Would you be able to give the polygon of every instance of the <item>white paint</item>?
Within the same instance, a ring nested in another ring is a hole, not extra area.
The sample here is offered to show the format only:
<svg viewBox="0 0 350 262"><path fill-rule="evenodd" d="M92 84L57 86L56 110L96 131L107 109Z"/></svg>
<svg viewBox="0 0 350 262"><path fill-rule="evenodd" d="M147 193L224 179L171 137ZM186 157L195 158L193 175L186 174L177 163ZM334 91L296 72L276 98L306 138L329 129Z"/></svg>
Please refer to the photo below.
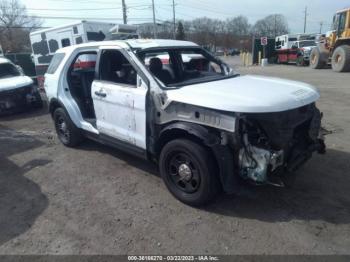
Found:
<svg viewBox="0 0 350 262"><path fill-rule="evenodd" d="M91 89L96 119L97 128L99 132L135 145L146 150L146 114L145 101L147 90L145 83L143 83L138 87L113 83L104 81L94 81ZM106 97L97 96L95 92L101 92L106 94Z"/></svg>
<svg viewBox="0 0 350 262"><path fill-rule="evenodd" d="M316 101L319 97L319 92L310 85L304 83L276 78L257 76L252 76L248 75L222 80L192 85L173 90L168 90L167 95L169 100L209 108L231 112L252 113L258 113L277 112L284 111L300 107Z"/></svg>
<svg viewBox="0 0 350 262"><path fill-rule="evenodd" d="M6 78L1 78L0 81L0 91L5 91L14 89L26 86L33 84L33 83L32 79L27 76L21 75L19 76L14 76ZM7 64L7 63L11 64L16 67L11 61L5 58L0 58L0 64Z"/></svg>
<svg viewBox="0 0 350 262"><path fill-rule="evenodd" d="M11 77L9 78L0 79L0 91L3 91L10 90L26 86L33 84L33 82L30 77L24 76L19 76L15 77Z"/></svg>

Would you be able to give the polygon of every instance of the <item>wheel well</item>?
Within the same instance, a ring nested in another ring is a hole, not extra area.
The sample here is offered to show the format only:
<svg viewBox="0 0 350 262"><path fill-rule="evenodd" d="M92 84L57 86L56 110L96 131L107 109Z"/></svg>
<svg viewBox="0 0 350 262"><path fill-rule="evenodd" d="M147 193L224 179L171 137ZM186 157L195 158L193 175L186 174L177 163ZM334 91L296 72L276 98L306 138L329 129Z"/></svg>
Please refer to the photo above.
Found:
<svg viewBox="0 0 350 262"><path fill-rule="evenodd" d="M163 133L158 140L156 146L156 151L157 157L159 156L163 147L169 142L176 139L185 138L195 142L204 146L205 146L203 140L196 136L187 132L186 130L176 129L171 129L173 130L169 130Z"/></svg>
<svg viewBox="0 0 350 262"><path fill-rule="evenodd" d="M54 99L53 98L50 102L49 107L49 111L52 117L53 115L53 114L57 108L62 107L62 106L59 102L58 100Z"/></svg>
<svg viewBox="0 0 350 262"><path fill-rule="evenodd" d="M159 157L163 147L169 142L176 139L187 139L192 141L206 148L214 160L214 163L219 169L220 167L214 152L210 146L206 145L205 141L201 138L182 129L170 129L163 133L162 133L157 142L155 149L156 155L156 157L157 161Z"/></svg>
<svg viewBox="0 0 350 262"><path fill-rule="evenodd" d="M335 45L334 47L334 51L337 47L344 45L349 45L350 47L350 39L346 39L342 40L338 40Z"/></svg>

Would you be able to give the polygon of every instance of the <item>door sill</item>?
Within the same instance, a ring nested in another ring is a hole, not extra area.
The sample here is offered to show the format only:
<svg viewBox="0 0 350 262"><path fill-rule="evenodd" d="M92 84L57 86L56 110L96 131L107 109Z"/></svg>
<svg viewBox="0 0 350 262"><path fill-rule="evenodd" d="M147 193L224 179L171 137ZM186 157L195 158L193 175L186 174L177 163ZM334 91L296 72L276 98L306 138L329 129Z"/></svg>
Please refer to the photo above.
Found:
<svg viewBox="0 0 350 262"><path fill-rule="evenodd" d="M98 135L89 132L85 132L85 136L90 139L105 145L110 146L114 148L124 152L135 156L139 158L145 159L147 160L148 159L146 150L126 142L110 136L101 133Z"/></svg>

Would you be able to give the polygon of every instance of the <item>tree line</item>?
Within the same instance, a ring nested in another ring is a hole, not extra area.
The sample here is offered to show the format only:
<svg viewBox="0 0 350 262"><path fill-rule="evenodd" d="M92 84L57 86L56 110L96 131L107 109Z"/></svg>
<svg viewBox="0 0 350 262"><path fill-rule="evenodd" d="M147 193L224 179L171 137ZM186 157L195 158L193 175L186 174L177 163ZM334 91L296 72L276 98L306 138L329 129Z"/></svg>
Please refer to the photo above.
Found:
<svg viewBox="0 0 350 262"><path fill-rule="evenodd" d="M216 50L217 47L224 48L250 49L253 35L257 37L263 36L274 37L278 35L285 34L289 32L288 24L286 18L280 14L273 14L259 20L254 25L250 24L247 17L241 15L223 20L210 18L206 17L196 18L192 20L181 20L177 21L176 30L176 39L193 41L212 50ZM0 0L0 44L5 52L26 52L31 50L30 46L29 33L35 29L39 28L43 23L41 19L27 15L26 7L20 3L20 0ZM172 39L174 36L174 24L170 21L163 21L157 24L157 37L164 39ZM142 38L153 38L153 30L154 28L152 23L139 24L139 32Z"/></svg>
<svg viewBox="0 0 350 262"><path fill-rule="evenodd" d="M248 18L242 15L224 20L216 19L205 17L198 18L191 20L182 20L177 22L176 31L176 38L179 40L189 40L214 49L217 47L228 48L251 49L251 40L253 36L258 37L265 36L274 38L276 36L289 33L288 23L285 17L280 14L273 14L257 21L254 25L250 24ZM173 38L173 23L169 21L165 21L165 22L157 24L157 37L162 38L169 39ZM153 38L153 24L149 23L149 24L140 25L139 29L142 37L149 38Z"/></svg>

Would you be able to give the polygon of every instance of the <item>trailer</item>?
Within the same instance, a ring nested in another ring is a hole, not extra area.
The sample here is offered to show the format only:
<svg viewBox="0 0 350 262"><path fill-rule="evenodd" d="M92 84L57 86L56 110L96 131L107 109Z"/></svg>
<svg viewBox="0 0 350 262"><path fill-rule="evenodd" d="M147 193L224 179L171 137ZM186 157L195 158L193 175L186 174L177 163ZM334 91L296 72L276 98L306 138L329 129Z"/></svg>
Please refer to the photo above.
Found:
<svg viewBox="0 0 350 262"><path fill-rule="evenodd" d="M48 67L55 52L60 48L83 43L96 41L111 40L112 38L112 34L109 30L117 24L110 23L90 21L81 20L73 23L41 30L30 33L30 38L33 56L32 56L35 66L36 76L40 87L42 87L44 78L43 77L46 72Z"/></svg>
<svg viewBox="0 0 350 262"><path fill-rule="evenodd" d="M119 24L117 25L116 25L110 29L111 36L111 40L121 40L136 39L140 38L139 34L138 33L138 26L135 25Z"/></svg>
<svg viewBox="0 0 350 262"><path fill-rule="evenodd" d="M277 36L275 42L275 47L277 59L277 63L295 63L300 66L309 64L310 55L312 48L316 46L315 42L318 34L287 34L285 35Z"/></svg>

